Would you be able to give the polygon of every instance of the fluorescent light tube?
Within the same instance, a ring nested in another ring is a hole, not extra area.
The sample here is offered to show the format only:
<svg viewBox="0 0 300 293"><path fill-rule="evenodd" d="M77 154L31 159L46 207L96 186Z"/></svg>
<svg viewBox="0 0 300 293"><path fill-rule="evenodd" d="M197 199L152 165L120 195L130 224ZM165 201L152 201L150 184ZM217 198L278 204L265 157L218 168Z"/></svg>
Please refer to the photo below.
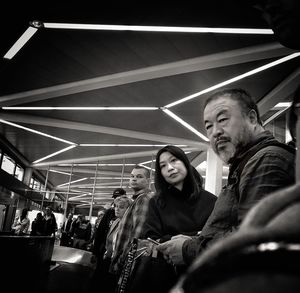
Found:
<svg viewBox="0 0 300 293"><path fill-rule="evenodd" d="M198 131L193 127L186 122L182 119L169 110L167 109L163 109L164 112L171 117L188 129L204 140L207 141L209 141L209 139L204 135Z"/></svg>
<svg viewBox="0 0 300 293"><path fill-rule="evenodd" d="M3 58L8 59L12 59L18 52L28 41L36 32L39 29L29 26L25 32L22 35L9 50L4 56Z"/></svg>
<svg viewBox="0 0 300 293"><path fill-rule="evenodd" d="M116 25L94 24L89 24L67 23L44 23L44 28L63 29L72 29L95 30L102 30L125 31L137 31L160 32L176 32L199 33L218 33L241 34L273 34L273 31L270 29L263 29L241 28L222 28L200 27L187 27L165 26L149 26L127 25Z"/></svg>

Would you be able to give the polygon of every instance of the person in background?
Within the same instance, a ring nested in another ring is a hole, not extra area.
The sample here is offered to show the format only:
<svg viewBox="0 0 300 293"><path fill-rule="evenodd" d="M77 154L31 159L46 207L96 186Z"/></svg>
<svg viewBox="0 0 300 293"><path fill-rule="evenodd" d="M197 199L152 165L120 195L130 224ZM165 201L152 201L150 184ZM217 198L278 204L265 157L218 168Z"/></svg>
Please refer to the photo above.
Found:
<svg viewBox="0 0 300 293"><path fill-rule="evenodd" d="M183 150L178 147L171 145L164 147L157 152L155 164L155 186L156 192L155 196L150 199L148 213L142 231L141 238L150 238L162 243L169 240L174 236L181 234L188 236L196 236L202 229L213 209L216 200L216 196L202 188L202 178L195 168L192 166ZM156 259L157 269L151 272L145 271L144 276L133 281L130 292L138 292L144 288L143 292L167 292L175 283L181 274L185 271L186 267L176 266L177 275L170 273L175 270L172 264L167 265L167 262L163 259L163 255L159 254Z"/></svg>
<svg viewBox="0 0 300 293"><path fill-rule="evenodd" d="M97 217L95 221L95 229L97 229L100 223L102 218L103 218L105 212L103 211L105 210L99 210L97 214Z"/></svg>
<svg viewBox="0 0 300 293"><path fill-rule="evenodd" d="M91 250L93 250L93 248L95 236L96 231L105 213L105 208L103 211L102 209L98 211L96 221L95 219L95 224L93 228L92 229L92 235L90 240L91 244Z"/></svg>
<svg viewBox="0 0 300 293"><path fill-rule="evenodd" d="M101 262L101 266L98 267L97 273L98 274L94 276L94 280L93 289L90 291L94 293L97 288L101 288L105 293L114 293L115 291L117 280L115 275L110 273L109 270L111 259L114 253L115 242L117 235L118 231L119 223L128 207L130 206L133 200L126 196L125 194L114 199L114 205L116 218L111 225L107 235L105 246L106 250L103 257L103 261Z"/></svg>
<svg viewBox="0 0 300 293"><path fill-rule="evenodd" d="M76 221L74 221L72 225L73 245L74 248L78 248L80 249L87 250L87 246L90 240L91 234L91 225L89 221L85 219L83 215L79 214Z"/></svg>
<svg viewBox="0 0 300 293"><path fill-rule="evenodd" d="M103 216L98 226L95 231L94 236L94 242L92 250L92 262L98 261L97 262L96 272L101 265L105 251L105 245L108 231L109 231L111 225L116 218L114 206L114 202L112 202L111 206L105 211ZM121 196L126 195L126 191L122 188L116 188L113 192L112 198L115 200L117 197Z"/></svg>
<svg viewBox="0 0 300 293"><path fill-rule="evenodd" d="M148 205L149 201L153 194L149 188L150 184L150 174L149 170L142 166L136 165L132 170L130 176L129 185L133 191L133 197L132 195L133 202L129 208L126 211L123 217L120 222L119 227L119 231L117 236L114 255L113 254L110 270L110 272L117 275L121 275L122 269L128 253L130 249L130 244L134 238L139 238L142 232L142 228L144 224L147 212L148 212Z"/></svg>
<svg viewBox="0 0 300 293"><path fill-rule="evenodd" d="M21 212L20 216L15 217L14 222L12 226L12 229L15 235L24 235L28 233L29 225L30 227L30 221L28 217L28 210L27 208L23 208Z"/></svg>
<svg viewBox="0 0 300 293"><path fill-rule="evenodd" d="M68 216L61 229L61 234L60 245L63 246L72 246L72 242L71 231L72 224L74 219L73 218L73 213L70 212L68 215Z"/></svg>
<svg viewBox="0 0 300 293"><path fill-rule="evenodd" d="M202 230L201 235L190 240L179 236L156 247L161 252L175 264L189 264L205 249L217 241L237 231L248 211L258 202L272 192L291 185L295 182L295 149L276 140L271 133L264 129L256 104L250 95L243 89L225 89L216 92L206 100L204 108L204 122L207 134L212 148L225 164L229 164L229 172L227 185L222 190L216 202L214 209Z"/></svg>
<svg viewBox="0 0 300 293"><path fill-rule="evenodd" d="M47 208L46 206L44 218L45 218L45 229L44 227L45 235L48 236L55 236L55 234L58 229L56 220L55 215L54 215L50 206L48 206Z"/></svg>
<svg viewBox="0 0 300 293"><path fill-rule="evenodd" d="M42 214L42 212L38 212L35 219L33 220L31 228L31 232L30 235L33 236L41 236L45 235L45 219Z"/></svg>

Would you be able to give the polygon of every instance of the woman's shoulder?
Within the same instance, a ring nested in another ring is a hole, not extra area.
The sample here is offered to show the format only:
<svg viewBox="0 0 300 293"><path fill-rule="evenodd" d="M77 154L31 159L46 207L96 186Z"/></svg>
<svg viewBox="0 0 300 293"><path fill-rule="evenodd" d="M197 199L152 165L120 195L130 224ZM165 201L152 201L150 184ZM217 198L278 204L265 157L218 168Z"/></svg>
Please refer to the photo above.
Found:
<svg viewBox="0 0 300 293"><path fill-rule="evenodd" d="M202 188L201 187L199 194L201 199L206 200L212 201L216 201L217 200L217 196L210 192Z"/></svg>

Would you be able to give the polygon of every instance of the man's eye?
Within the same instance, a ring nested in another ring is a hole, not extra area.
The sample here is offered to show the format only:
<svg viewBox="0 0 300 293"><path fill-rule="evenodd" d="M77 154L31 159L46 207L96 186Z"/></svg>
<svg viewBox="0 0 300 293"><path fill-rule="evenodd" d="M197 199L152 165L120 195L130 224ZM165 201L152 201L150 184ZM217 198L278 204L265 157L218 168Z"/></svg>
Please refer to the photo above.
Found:
<svg viewBox="0 0 300 293"><path fill-rule="evenodd" d="M209 130L212 126L213 125L206 125L206 130Z"/></svg>
<svg viewBox="0 0 300 293"><path fill-rule="evenodd" d="M229 119L227 118L222 118L217 121L220 123L224 122Z"/></svg>

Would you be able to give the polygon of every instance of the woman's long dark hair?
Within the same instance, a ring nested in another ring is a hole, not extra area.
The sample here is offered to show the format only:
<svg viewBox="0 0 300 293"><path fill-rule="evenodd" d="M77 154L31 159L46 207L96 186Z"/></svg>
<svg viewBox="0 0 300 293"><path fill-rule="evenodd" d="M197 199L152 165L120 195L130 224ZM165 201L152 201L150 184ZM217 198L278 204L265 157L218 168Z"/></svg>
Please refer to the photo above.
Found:
<svg viewBox="0 0 300 293"><path fill-rule="evenodd" d="M183 162L187 170L187 174L184 180L184 186L188 186L188 188L191 192L190 196L197 195L201 188L201 179L202 179L200 175L197 171L190 163L188 158L182 149L178 147L171 145L167 145L158 151L156 155L155 170L155 186L157 194L163 195L167 193L171 185L166 181L161 173L161 170L159 162L160 155L165 152L169 152L178 159ZM200 176L197 179L196 176Z"/></svg>

